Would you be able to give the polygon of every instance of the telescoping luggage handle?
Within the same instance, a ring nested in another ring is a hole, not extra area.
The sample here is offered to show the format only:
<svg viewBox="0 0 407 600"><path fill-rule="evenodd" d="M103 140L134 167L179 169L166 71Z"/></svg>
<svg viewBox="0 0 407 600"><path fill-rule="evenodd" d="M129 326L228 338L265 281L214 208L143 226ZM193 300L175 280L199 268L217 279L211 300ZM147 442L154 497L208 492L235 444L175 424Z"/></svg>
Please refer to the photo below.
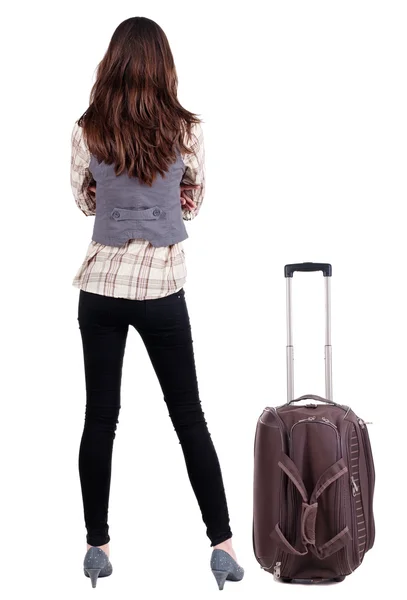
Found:
<svg viewBox="0 0 407 600"><path fill-rule="evenodd" d="M292 326L292 280L294 272L309 272L322 271L325 282L325 311L326 315L325 340L325 395L327 400L333 403L332 399L333 395L332 386L332 357L331 334L331 294L330 281L332 274L332 268L331 264L325 263L316 263L308 262L302 263L285 265L286 290L287 298L287 346L286 350L287 356L287 403L292 403L294 400L294 356Z"/></svg>

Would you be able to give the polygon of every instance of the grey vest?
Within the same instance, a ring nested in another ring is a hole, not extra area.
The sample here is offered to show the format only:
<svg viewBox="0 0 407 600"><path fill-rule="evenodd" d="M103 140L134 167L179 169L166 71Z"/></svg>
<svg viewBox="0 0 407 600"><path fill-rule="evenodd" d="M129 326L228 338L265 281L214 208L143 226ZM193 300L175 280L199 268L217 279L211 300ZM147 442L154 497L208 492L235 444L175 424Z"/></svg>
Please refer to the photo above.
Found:
<svg viewBox="0 0 407 600"><path fill-rule="evenodd" d="M180 200L180 185L185 169L181 154L177 151L177 159L169 168L164 177L158 174L151 187L142 182L136 177L131 177L125 172L118 176L114 173L114 165L108 165L104 162L99 163L92 153L89 168L96 183L96 213L92 238L96 242L107 245L120 246L129 240L137 238L147 240L154 246L166 246L183 241L188 237L183 218Z"/></svg>

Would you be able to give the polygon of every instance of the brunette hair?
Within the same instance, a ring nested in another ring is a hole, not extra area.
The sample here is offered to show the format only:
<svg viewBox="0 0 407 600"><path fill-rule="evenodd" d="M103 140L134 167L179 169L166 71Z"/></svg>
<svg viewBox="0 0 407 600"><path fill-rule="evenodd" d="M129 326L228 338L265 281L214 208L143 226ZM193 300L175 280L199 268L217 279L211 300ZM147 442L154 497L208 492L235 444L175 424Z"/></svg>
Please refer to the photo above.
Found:
<svg viewBox="0 0 407 600"><path fill-rule="evenodd" d="M115 165L115 174L119 175L127 170L129 177L136 176L143 182L151 186L158 172L164 177L169 165L176 161L176 149L188 154L193 151L183 143L185 134L190 140L192 124L202 122L196 115L183 108L177 98L178 80L173 57L166 34L156 22L144 17L133 17L121 22L114 32L106 52L98 66L96 80L91 90L89 107L77 122L83 129L84 138L90 151L100 161Z"/></svg>

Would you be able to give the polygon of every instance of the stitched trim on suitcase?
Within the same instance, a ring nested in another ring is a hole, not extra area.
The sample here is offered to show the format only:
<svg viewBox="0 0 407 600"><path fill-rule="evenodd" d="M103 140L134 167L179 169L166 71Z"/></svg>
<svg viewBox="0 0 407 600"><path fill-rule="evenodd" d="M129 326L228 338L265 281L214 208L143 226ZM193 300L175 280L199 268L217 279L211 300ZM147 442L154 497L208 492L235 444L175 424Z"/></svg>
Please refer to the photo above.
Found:
<svg viewBox="0 0 407 600"><path fill-rule="evenodd" d="M353 425L351 433L351 448L350 471L351 476L359 489L354 491L353 500L355 505L356 515L356 521L358 544L359 561L361 562L366 548L367 534L366 523L364 515L360 490L360 480L359 469L360 451L359 442L355 427Z"/></svg>

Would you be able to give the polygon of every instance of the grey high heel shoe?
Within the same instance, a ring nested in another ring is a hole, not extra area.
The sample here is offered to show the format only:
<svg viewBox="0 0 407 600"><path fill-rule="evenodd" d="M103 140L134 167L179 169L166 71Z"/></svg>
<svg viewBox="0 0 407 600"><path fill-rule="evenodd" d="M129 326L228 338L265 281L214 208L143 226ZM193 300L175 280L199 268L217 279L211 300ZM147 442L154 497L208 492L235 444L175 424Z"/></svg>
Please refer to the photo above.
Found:
<svg viewBox="0 0 407 600"><path fill-rule="evenodd" d="M244 569L238 565L238 564L229 553L221 549L214 549L212 553L210 564L213 573L218 584L219 590L223 590L224 584L226 580L235 581L240 581L244 575Z"/></svg>
<svg viewBox="0 0 407 600"><path fill-rule="evenodd" d="M111 575L113 568L108 556L101 548L92 546L87 551L83 562L84 574L91 579L92 588L96 587L98 577L105 577Z"/></svg>

